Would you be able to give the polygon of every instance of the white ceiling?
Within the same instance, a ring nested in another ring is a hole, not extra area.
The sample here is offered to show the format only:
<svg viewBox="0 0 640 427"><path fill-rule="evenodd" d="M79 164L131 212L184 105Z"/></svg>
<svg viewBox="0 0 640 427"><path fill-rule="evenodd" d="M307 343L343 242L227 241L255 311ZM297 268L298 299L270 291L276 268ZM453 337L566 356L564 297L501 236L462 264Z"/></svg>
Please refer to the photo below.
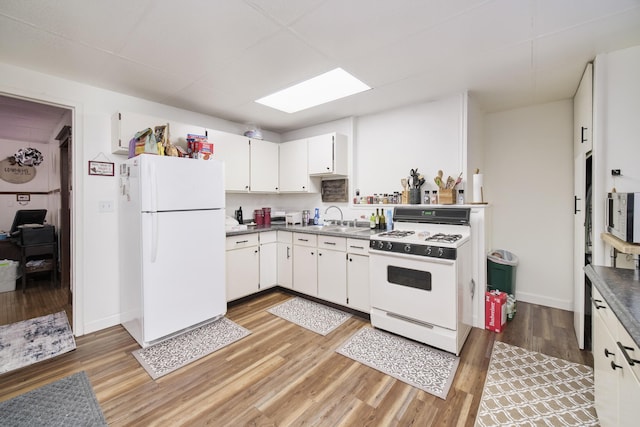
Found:
<svg viewBox="0 0 640 427"><path fill-rule="evenodd" d="M0 0L0 61L174 106L242 123L251 122L271 131L282 132L353 115L357 116L426 101L468 90L485 111L495 111L572 97L586 63L601 53L640 44L640 0L174 0L31 0ZM255 99L339 66L374 88L364 93L293 114L286 114L255 103Z"/></svg>

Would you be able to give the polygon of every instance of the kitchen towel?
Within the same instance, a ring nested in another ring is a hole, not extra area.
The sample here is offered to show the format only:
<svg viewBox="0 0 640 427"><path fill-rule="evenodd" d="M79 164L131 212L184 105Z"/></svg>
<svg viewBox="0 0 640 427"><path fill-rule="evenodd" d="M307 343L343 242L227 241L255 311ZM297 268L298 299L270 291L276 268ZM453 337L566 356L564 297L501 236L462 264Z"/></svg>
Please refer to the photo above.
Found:
<svg viewBox="0 0 640 427"><path fill-rule="evenodd" d="M483 174L477 173L473 175L473 203L484 203L483 196Z"/></svg>

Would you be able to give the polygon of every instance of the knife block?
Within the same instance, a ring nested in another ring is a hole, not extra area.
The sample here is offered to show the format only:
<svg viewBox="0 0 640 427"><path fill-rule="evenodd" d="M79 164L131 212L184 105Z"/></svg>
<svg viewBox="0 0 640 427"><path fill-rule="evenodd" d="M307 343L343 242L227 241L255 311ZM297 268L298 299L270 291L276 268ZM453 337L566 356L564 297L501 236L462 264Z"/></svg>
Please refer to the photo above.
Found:
<svg viewBox="0 0 640 427"><path fill-rule="evenodd" d="M439 189L438 193L438 198L439 204L455 204L456 202L456 195L457 191L454 189Z"/></svg>

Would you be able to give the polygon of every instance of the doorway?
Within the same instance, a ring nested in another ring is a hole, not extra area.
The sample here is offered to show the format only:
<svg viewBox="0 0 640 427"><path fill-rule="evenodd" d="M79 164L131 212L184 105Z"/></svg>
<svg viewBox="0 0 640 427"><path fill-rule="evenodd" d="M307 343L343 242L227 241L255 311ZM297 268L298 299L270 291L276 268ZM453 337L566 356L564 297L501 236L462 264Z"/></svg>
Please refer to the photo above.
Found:
<svg viewBox="0 0 640 427"><path fill-rule="evenodd" d="M4 315L0 317L0 324L7 324L63 310L67 313L71 326L73 313L72 300L72 233L71 220L72 208L71 187L73 173L72 166L72 124L74 109L44 101L22 98L16 95L0 93L0 156L11 156L18 148L35 147L44 155L44 161L36 168L36 177L41 176L39 181L17 185L5 182L0 180L0 197L4 206L0 219L9 226L16 210L23 209L48 209L47 222L56 227L58 263L56 267L56 277L59 287L51 287L50 275L30 274L25 293L19 286L12 292L0 293L0 303L7 308ZM21 195L26 202L21 202L17 195ZM0 223L0 228L6 227Z"/></svg>

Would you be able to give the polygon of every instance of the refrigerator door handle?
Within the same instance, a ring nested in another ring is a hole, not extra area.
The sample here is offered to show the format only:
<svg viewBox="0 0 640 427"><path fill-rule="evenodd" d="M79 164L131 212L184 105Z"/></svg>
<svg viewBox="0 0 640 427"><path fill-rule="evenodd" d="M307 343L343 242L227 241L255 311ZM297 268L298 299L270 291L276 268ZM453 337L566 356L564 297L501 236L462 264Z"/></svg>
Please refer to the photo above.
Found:
<svg viewBox="0 0 640 427"><path fill-rule="evenodd" d="M152 234L151 238L152 242L151 253L151 262L154 263L156 262L158 249L158 220L156 212L151 212L151 220Z"/></svg>
<svg viewBox="0 0 640 427"><path fill-rule="evenodd" d="M155 164L154 162L150 162L148 171L149 173L149 180L150 188L149 186L150 192L150 211L155 213L158 209L157 204L157 180Z"/></svg>

